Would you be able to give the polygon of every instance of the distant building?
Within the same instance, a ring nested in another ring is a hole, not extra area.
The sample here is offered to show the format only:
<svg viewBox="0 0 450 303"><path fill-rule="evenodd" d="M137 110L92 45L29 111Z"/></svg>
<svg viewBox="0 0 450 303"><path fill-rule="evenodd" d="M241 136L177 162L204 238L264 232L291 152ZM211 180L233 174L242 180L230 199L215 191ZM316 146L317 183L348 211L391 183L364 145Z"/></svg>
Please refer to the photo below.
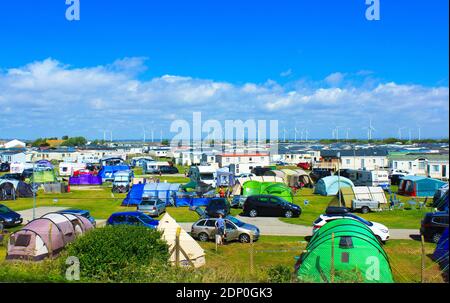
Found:
<svg viewBox="0 0 450 303"><path fill-rule="evenodd" d="M260 167L270 166L270 158L269 154L263 153L248 154L246 153L224 153L216 155L216 160L220 167L228 166L231 164L252 164L253 167L262 166Z"/></svg>
<svg viewBox="0 0 450 303"><path fill-rule="evenodd" d="M389 156L389 166L391 169L395 169L407 171L411 174L419 176L424 176L444 180L449 180L449 153L391 153Z"/></svg>
<svg viewBox="0 0 450 303"><path fill-rule="evenodd" d="M389 168L388 153L387 149L354 149L352 150L322 150L321 155L322 161L314 166L317 167L336 170L338 165L340 169L352 169L359 170L357 169L374 170ZM340 160L339 162L338 153L340 153Z"/></svg>
<svg viewBox="0 0 450 303"><path fill-rule="evenodd" d="M26 156L25 152L15 151L6 151L4 152L0 152L0 162L3 163L25 163L26 161Z"/></svg>
<svg viewBox="0 0 450 303"><path fill-rule="evenodd" d="M23 142L15 139L16 140L14 140L7 142L0 146L1 147L6 149L15 148L24 148L26 147L26 143Z"/></svg>

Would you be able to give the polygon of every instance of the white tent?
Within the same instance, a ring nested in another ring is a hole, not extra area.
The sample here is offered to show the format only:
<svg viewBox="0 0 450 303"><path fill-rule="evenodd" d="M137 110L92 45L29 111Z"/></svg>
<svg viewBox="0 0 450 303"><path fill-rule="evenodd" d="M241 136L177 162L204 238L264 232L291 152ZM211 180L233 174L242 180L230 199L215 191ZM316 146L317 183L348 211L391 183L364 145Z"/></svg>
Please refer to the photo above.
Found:
<svg viewBox="0 0 450 303"><path fill-rule="evenodd" d="M179 241L180 251L179 255L180 265L185 266L189 266L191 261L195 268L203 266L206 263L204 250L201 247L187 232L183 230L180 226L170 215L166 213L159 222L158 229L160 231L163 233L162 238L168 242L169 248L170 253L171 251L170 261L173 265L176 261L176 254L175 250L177 229L180 228Z"/></svg>

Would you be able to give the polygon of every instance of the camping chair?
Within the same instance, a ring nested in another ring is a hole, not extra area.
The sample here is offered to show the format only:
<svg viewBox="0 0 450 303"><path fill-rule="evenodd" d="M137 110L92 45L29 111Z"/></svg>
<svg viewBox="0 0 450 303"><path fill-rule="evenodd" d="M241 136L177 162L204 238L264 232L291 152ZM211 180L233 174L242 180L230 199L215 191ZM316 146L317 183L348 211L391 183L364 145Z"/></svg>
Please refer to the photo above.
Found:
<svg viewBox="0 0 450 303"><path fill-rule="evenodd" d="M410 200L407 202L410 208L412 209L416 209L417 203L415 199L411 199L413 200Z"/></svg>
<svg viewBox="0 0 450 303"><path fill-rule="evenodd" d="M395 193L394 192L394 196L390 195L389 202L390 200L390 205L389 209L391 210L395 209L395 208L400 206L400 202L401 203L399 199L397 199L397 197Z"/></svg>

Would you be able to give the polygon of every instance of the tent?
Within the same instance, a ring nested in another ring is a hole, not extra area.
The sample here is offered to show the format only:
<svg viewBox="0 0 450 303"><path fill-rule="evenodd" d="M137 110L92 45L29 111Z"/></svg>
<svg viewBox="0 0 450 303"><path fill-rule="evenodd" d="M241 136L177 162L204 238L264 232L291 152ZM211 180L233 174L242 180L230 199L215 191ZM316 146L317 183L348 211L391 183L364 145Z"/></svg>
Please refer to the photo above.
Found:
<svg viewBox="0 0 450 303"><path fill-rule="evenodd" d="M303 282L331 282L332 258L334 261L334 282L359 282L382 283L392 283L393 279L388 257L377 238L368 227L359 221L348 219L340 219L331 221L326 224L314 234L298 261L297 266L297 275L299 280Z"/></svg>
<svg viewBox="0 0 450 303"><path fill-rule="evenodd" d="M69 184L72 186L91 185L102 185L102 179L100 176L96 176L89 174L83 174L75 177L73 176L69 178Z"/></svg>
<svg viewBox="0 0 450 303"><path fill-rule="evenodd" d="M52 170L43 170L41 171L34 171L32 176L31 181L35 183L43 183L41 184L48 183L52 183L57 182L57 180L55 172Z"/></svg>
<svg viewBox="0 0 450 303"><path fill-rule="evenodd" d="M376 201L381 204L387 204L387 199L385 194L383 188L379 187L374 187L359 186L355 187L343 187L340 189L341 195L341 202L343 207L352 208L352 199L365 200L372 200ZM336 200L334 200L328 205L330 206L336 204Z"/></svg>
<svg viewBox="0 0 450 303"><path fill-rule="evenodd" d="M235 178L233 173L231 172L219 169L216 173L216 184L218 187L222 186L226 186L225 187L231 186L231 187L235 185Z"/></svg>
<svg viewBox="0 0 450 303"><path fill-rule="evenodd" d="M293 202L293 193L291 188L286 185L282 183L270 182L246 181L243 185L243 189L242 194L243 196L262 195L272 195L280 197L287 201L291 203Z"/></svg>
<svg viewBox="0 0 450 303"><path fill-rule="evenodd" d="M440 266L442 271L446 272L448 278L449 260L449 231L448 227L447 227L441 237L437 244L437 246L433 254L433 258Z"/></svg>
<svg viewBox="0 0 450 303"><path fill-rule="evenodd" d="M245 182L250 181L266 182L279 183L284 183L283 179L279 177L269 176L257 176L255 177L237 178L234 186L232 192L233 195L241 195L242 191L242 187Z"/></svg>
<svg viewBox="0 0 450 303"><path fill-rule="evenodd" d="M35 164L37 168L47 168L53 170L54 167L50 161L46 160L40 160L35 163Z"/></svg>
<svg viewBox="0 0 450 303"><path fill-rule="evenodd" d="M400 184L398 188L398 194L409 196L422 197L433 197L436 191L447 183L436 179L428 178L420 176L412 176L408 175L401 178Z"/></svg>
<svg viewBox="0 0 450 303"><path fill-rule="evenodd" d="M308 173L303 170L299 169L294 169L299 175L299 181L303 183L305 187L311 187L311 189L314 185L314 183L312 179Z"/></svg>
<svg viewBox="0 0 450 303"><path fill-rule="evenodd" d="M449 191L447 190L442 196L433 202L432 207L436 208L440 211L447 211L448 213L449 197Z"/></svg>
<svg viewBox="0 0 450 303"><path fill-rule="evenodd" d="M138 205L142 202L142 198L145 184L134 184L131 188L131 189L127 194L126 198L122 201L122 206L133 206Z"/></svg>
<svg viewBox="0 0 450 303"><path fill-rule="evenodd" d="M282 178L285 181L283 182L287 182L286 179L286 173L280 170L269 170L264 173L264 176L270 176Z"/></svg>
<svg viewBox="0 0 450 303"><path fill-rule="evenodd" d="M28 184L22 181L12 180L6 180L0 179L0 200L14 200L19 197L25 198L32 197L33 197L33 193L31 185Z"/></svg>
<svg viewBox="0 0 450 303"><path fill-rule="evenodd" d="M93 228L89 220L81 216L70 214L49 213L40 218L29 222L25 227L11 235L9 240L6 259L8 260L15 259L21 259L37 261L47 257L57 255L67 244L72 242L79 236Z"/></svg>
<svg viewBox="0 0 450 303"><path fill-rule="evenodd" d="M113 180L114 179L114 175L116 172L123 171L130 171L130 167L127 165L115 165L113 166L103 166L98 173L98 176L102 178L103 181L109 180Z"/></svg>
<svg viewBox="0 0 450 303"><path fill-rule="evenodd" d="M180 249L179 258L179 265L186 266L192 265L196 268L203 266L206 262L205 256L205 252L197 242L185 231L180 226L170 215L166 213L159 222L157 229L162 233L162 238L168 243L169 247L169 252L171 252L170 261L172 265L175 265L176 259L176 252L175 250L177 229L179 232L179 245Z"/></svg>
<svg viewBox="0 0 450 303"><path fill-rule="evenodd" d="M174 199L175 199L175 206L178 207L182 207L186 206L190 207L197 206L206 206L210 203L211 197L205 197L197 196L197 194L192 192L177 192Z"/></svg>
<svg viewBox="0 0 450 303"><path fill-rule="evenodd" d="M321 179L317 182L315 186L314 191L315 194L319 194L324 196L328 196L337 195L339 188L348 187L354 187L353 182L350 180L344 177L332 176L328 176Z"/></svg>

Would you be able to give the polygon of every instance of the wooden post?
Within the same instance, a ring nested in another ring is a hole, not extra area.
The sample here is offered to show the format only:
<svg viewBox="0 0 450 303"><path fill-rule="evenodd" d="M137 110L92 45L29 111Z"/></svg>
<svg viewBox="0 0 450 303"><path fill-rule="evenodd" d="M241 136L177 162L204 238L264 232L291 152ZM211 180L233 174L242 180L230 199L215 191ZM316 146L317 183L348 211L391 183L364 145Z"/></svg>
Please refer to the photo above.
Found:
<svg viewBox="0 0 450 303"><path fill-rule="evenodd" d="M424 237L425 236L421 235L421 269L421 283L424 283L425 277L424 278L425 262L425 248Z"/></svg>
<svg viewBox="0 0 450 303"><path fill-rule="evenodd" d="M180 239L181 227L178 227L176 232L175 245L175 259L176 267L179 267L180 257Z"/></svg>
<svg viewBox="0 0 450 303"><path fill-rule="evenodd" d="M48 251L49 256L51 259L53 254L52 245L52 223L50 223L49 232L49 237L48 235L49 240L49 244Z"/></svg>
<svg viewBox="0 0 450 303"><path fill-rule="evenodd" d="M334 267L334 243L335 237L334 233L332 233L331 238L331 260L330 277L331 283L334 283L335 268Z"/></svg>
<svg viewBox="0 0 450 303"><path fill-rule="evenodd" d="M254 272L254 245L253 236L250 232L250 273L253 274Z"/></svg>

